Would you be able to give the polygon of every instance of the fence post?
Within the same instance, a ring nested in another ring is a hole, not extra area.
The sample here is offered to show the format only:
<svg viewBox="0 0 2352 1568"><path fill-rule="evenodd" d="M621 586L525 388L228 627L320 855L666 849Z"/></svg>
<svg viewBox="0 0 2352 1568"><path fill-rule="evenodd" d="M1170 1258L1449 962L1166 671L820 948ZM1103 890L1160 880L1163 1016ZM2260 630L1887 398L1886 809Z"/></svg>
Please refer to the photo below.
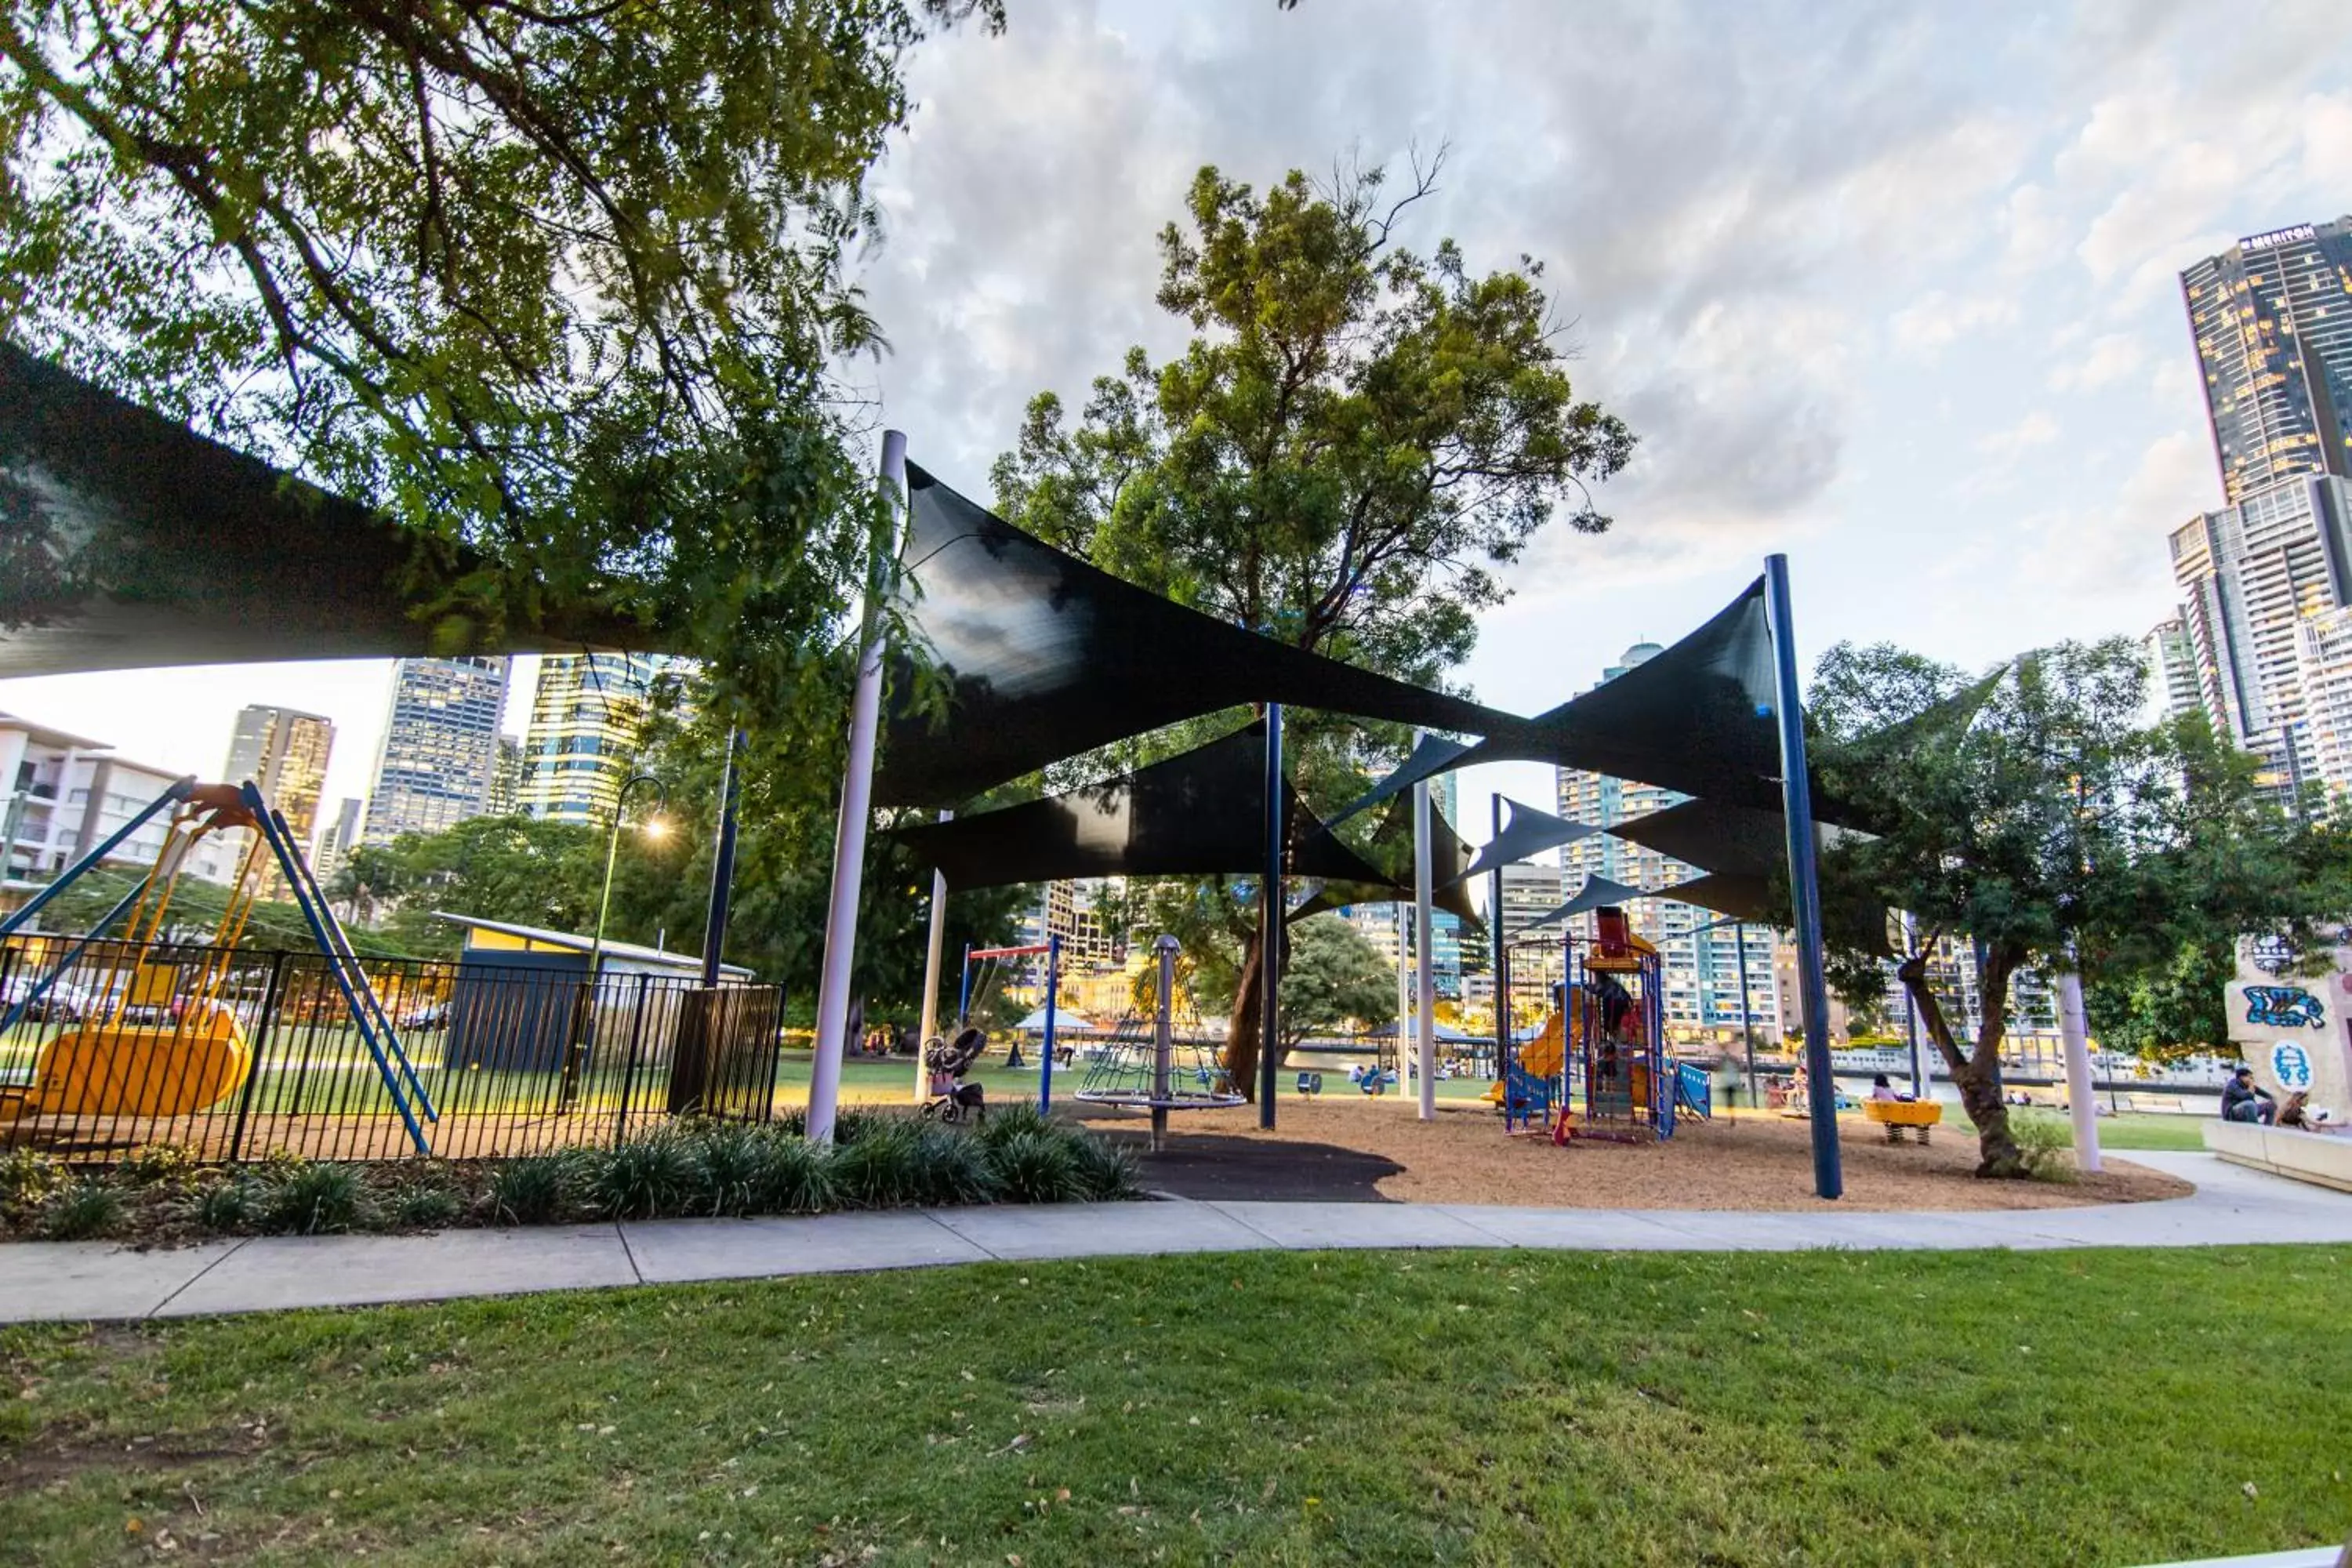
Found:
<svg viewBox="0 0 2352 1568"><path fill-rule="evenodd" d="M289 954L282 952L273 954L269 974L249 1048L247 1071L236 1114L226 1160L231 1164L240 1162L253 1101L265 1068L265 1055L275 1036L276 1013L281 997L284 973Z"/></svg>

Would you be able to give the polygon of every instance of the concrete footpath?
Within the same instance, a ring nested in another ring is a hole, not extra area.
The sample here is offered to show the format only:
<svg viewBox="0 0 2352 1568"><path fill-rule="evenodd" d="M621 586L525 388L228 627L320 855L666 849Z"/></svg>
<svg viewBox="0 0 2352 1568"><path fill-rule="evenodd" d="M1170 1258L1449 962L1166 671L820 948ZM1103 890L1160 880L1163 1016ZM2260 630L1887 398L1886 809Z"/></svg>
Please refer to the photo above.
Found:
<svg viewBox="0 0 2352 1568"><path fill-rule="evenodd" d="M105 1243L0 1244L0 1321L130 1320L1013 1260L1278 1249L1458 1247L1664 1251L2032 1248L2281 1243L2352 1243L2352 1196L2193 1154L2133 1152L2127 1157L2196 1183L2193 1196L2159 1203L2017 1211L1937 1213L1849 1211L1832 1205L1794 1212L1562 1210L1454 1205L1164 1201L1108 1205L1008 1206L740 1220L682 1220L388 1237L257 1237L140 1253Z"/></svg>

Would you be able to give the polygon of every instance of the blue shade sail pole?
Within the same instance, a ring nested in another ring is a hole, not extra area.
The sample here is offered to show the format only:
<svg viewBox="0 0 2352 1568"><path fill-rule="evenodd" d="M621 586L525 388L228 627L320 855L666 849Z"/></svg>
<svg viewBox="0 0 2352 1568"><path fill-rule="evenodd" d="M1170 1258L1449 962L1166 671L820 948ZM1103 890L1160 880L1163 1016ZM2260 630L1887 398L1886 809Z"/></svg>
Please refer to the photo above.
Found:
<svg viewBox="0 0 2352 1568"><path fill-rule="evenodd" d="M1283 868L1284 808L1281 704L1268 703L1265 710L1265 870L1261 887L1261 1031L1259 1071L1258 1121L1261 1130L1273 1130L1276 1124L1276 1099L1277 1085L1276 1046L1280 1018L1278 995L1285 897Z"/></svg>
<svg viewBox="0 0 2352 1568"><path fill-rule="evenodd" d="M1836 1111L1837 1092L1828 1036L1828 1007L1816 847L1787 560L1778 552L1766 558L1767 607L1774 646L1775 697L1773 707L1780 735L1787 847L1805 1041L1808 1094L1816 1191L1822 1199L1838 1199L1843 1193Z"/></svg>
<svg viewBox="0 0 2352 1568"><path fill-rule="evenodd" d="M1042 1051L1039 1107L1041 1114L1050 1113L1058 989L1058 972L1062 938L1057 934L1049 934L1047 944L1046 988Z"/></svg>
<svg viewBox="0 0 2352 1568"><path fill-rule="evenodd" d="M1508 1080L1509 1016L1506 966L1505 936L1502 917L1503 883L1502 864L1498 861L1491 873L1489 918L1491 925L1492 970L1495 995L1495 1080L1499 1083ZM1490 797L1493 837L1499 839L1502 832L1502 798L1498 792ZM1505 1089L1507 1106L1508 1090Z"/></svg>
<svg viewBox="0 0 2352 1568"><path fill-rule="evenodd" d="M968 942L965 946L960 985L958 1025L960 1029L969 1025L971 1009L972 946Z"/></svg>
<svg viewBox="0 0 2352 1568"><path fill-rule="evenodd" d="M181 778L110 835L58 875L17 910L0 921L0 939L28 924L47 903L99 864L160 813L188 799L195 785L194 776Z"/></svg>
<svg viewBox="0 0 2352 1568"><path fill-rule="evenodd" d="M872 556L861 618L856 678L836 834L820 985L806 1139L813 1143L830 1143L833 1140L853 980L852 970L873 784L883 675L882 609L898 546L906 480L906 437L900 431L885 430L880 473L890 521L871 542Z"/></svg>
<svg viewBox="0 0 2352 1568"><path fill-rule="evenodd" d="M1435 1057L1433 1005L1433 812L1429 781L1422 780L1412 787L1415 893L1413 907L1415 1026L1415 1059L1419 1075L1416 1117L1423 1121L1435 1120ZM1426 735L1416 731L1416 751Z"/></svg>
<svg viewBox="0 0 2352 1568"><path fill-rule="evenodd" d="M720 978L723 949L731 911L731 884L736 858L740 795L740 759L748 739L742 730L731 731L722 779L720 819L716 841L702 955L701 984L706 989L719 985Z"/></svg>

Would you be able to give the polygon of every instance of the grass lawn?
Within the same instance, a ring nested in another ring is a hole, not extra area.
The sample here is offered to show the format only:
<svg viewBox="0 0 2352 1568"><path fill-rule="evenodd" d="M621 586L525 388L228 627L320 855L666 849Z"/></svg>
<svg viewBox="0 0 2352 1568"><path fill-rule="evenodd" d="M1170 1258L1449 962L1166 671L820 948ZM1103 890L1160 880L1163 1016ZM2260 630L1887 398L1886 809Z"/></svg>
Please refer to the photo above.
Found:
<svg viewBox="0 0 2352 1568"><path fill-rule="evenodd" d="M2101 1148L2117 1151L2147 1150L2201 1152L2204 1147L2201 1132L2204 1123L2216 1119L2209 1115L2128 1112L2101 1119L2097 1121Z"/></svg>
<svg viewBox="0 0 2352 1568"><path fill-rule="evenodd" d="M61 1566L176 1555L269 1563L577 1562L1086 1564L1107 1562L2117 1564L2338 1541L2352 1523L2352 1404L2309 1392L2352 1387L2352 1249L1954 1255L1267 1255L1019 1265L144 1326L0 1330L11 1397L0 1403L0 1534L11 1560Z"/></svg>

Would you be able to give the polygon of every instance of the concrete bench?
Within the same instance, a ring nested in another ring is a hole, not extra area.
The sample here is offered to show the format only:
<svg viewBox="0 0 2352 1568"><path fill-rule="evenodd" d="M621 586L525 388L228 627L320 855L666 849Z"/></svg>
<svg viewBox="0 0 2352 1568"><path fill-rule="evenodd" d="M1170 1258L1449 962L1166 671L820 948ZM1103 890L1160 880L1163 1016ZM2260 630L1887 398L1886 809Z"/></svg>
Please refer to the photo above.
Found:
<svg viewBox="0 0 2352 1568"><path fill-rule="evenodd" d="M2202 1135L2207 1149L2225 1161L2352 1193L2352 1133L2315 1133L2258 1124L2213 1120L2203 1123Z"/></svg>

